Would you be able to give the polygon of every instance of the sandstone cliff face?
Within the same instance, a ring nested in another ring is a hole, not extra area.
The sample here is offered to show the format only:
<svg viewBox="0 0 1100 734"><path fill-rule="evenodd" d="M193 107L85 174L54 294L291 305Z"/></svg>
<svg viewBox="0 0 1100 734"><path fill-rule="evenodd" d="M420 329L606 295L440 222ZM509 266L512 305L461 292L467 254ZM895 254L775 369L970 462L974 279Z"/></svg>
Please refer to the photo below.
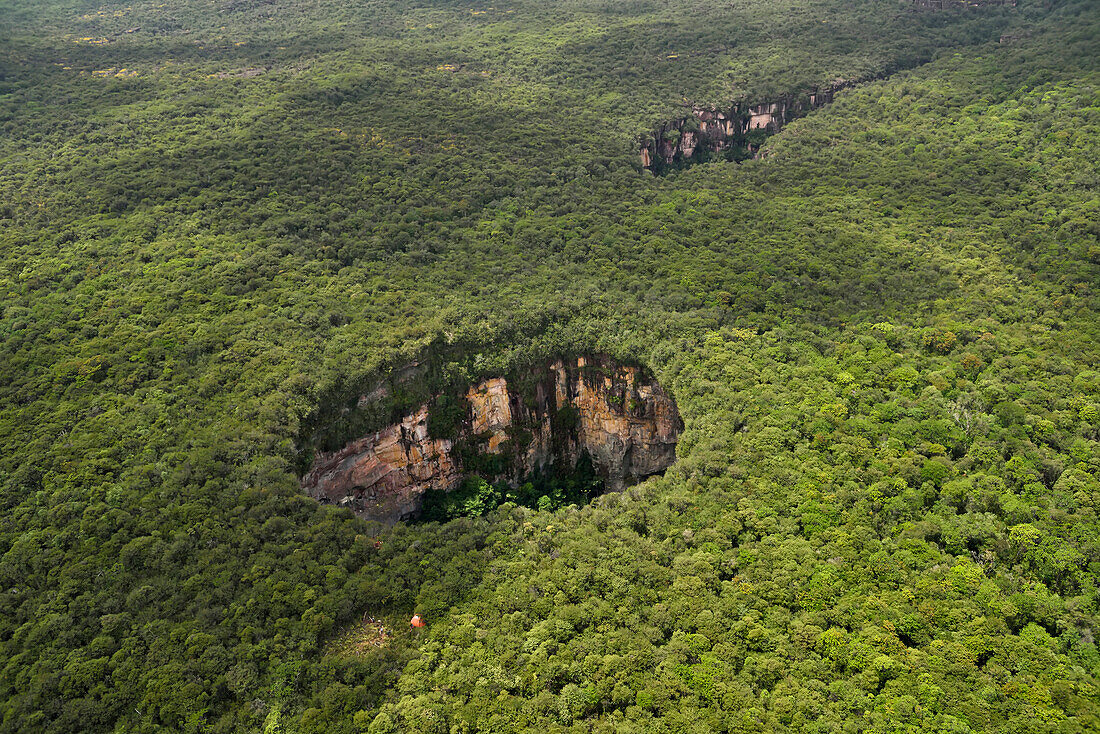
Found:
<svg viewBox="0 0 1100 734"><path fill-rule="evenodd" d="M995 6L1016 7L1017 3L1016 0L912 0L912 4L920 8L938 10L964 8L977 8Z"/></svg>
<svg viewBox="0 0 1100 734"><path fill-rule="evenodd" d="M415 511L424 492L435 489L447 490L462 480L462 473L451 456L452 441L428 437L428 411L425 405L397 424L352 442L339 451L320 454L302 482L303 488L316 498L349 506L358 513L373 519L396 519Z"/></svg>
<svg viewBox="0 0 1100 734"><path fill-rule="evenodd" d="M501 377L485 380L465 392L466 414L453 439L435 438L428 434L429 406L422 406L398 423L349 443L338 451L319 454L301 483L305 491L320 500L344 504L369 519L391 522L416 515L427 492L452 490L471 472L461 457L497 457L501 472L485 479L515 484L536 471L569 471L586 452L609 490L617 491L645 477L663 471L675 461L675 445L683 425L674 402L657 383L635 367L618 365L605 358L578 357L553 362L533 374L524 375L522 390Z"/></svg>
<svg viewBox="0 0 1100 734"><path fill-rule="evenodd" d="M853 81L839 80L822 89L815 89L778 100L754 105L736 103L725 109L692 106L689 115L664 123L651 133L640 140L639 155L643 167L652 169L698 158L697 154L733 151L744 157L751 157L758 149L751 133L774 133L791 120L832 101L837 92L853 85Z"/></svg>

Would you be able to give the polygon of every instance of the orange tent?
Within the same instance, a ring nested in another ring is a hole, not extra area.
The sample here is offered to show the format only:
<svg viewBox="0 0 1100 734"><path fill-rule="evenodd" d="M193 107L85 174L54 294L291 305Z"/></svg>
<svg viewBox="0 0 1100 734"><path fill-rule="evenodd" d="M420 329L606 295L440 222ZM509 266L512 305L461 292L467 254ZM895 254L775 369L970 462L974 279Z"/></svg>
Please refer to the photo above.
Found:
<svg viewBox="0 0 1100 734"><path fill-rule="evenodd" d="M410 621L410 625L417 628L426 626L426 622L423 621L419 615L414 615Z"/></svg>

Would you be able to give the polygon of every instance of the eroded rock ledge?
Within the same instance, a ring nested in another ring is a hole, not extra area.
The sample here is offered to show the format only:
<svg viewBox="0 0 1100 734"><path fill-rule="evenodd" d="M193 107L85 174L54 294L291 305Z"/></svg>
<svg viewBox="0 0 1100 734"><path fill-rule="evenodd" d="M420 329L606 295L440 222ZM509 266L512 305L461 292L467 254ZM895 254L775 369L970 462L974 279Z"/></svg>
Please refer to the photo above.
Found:
<svg viewBox="0 0 1100 734"><path fill-rule="evenodd" d="M837 80L828 86L786 96L774 101L757 104L738 102L724 108L691 105L689 114L662 124L639 140L639 154L642 167L658 172L673 166L706 160L722 153L732 160L742 160L754 156L763 140L769 135L779 131L788 122L832 101L836 93L857 83L851 80Z"/></svg>
<svg viewBox="0 0 1100 734"><path fill-rule="evenodd" d="M611 492L667 469L675 459L675 446L683 425L673 399L639 367L620 365L606 357L581 357L556 360L522 375L484 380L457 396L442 396L408 413L402 420L351 442L336 451L319 453L301 482L304 490L318 500L346 505L366 518L388 523L417 516L427 492L449 492L471 474L515 485L526 476L545 471L569 472L586 453ZM432 411L446 412L444 421Z"/></svg>

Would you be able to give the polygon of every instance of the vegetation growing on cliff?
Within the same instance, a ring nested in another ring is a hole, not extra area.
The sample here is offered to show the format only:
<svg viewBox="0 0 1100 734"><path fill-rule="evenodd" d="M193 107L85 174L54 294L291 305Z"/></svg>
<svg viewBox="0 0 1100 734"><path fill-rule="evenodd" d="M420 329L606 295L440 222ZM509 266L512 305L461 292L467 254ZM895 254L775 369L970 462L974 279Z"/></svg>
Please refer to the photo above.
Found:
<svg viewBox="0 0 1100 734"><path fill-rule="evenodd" d="M918 13L907 2L557 3L454 4L196 3L85 6L17 1L0 11L0 731L839 731L1088 731L1100 728L1097 580L1100 569L1100 380L1097 12L1087 0L1021 1L1019 7ZM597 350L647 365L674 393L687 426L669 474L581 507L541 510L508 504L479 517L383 529L298 494L299 437L316 406L363 377L403 364L434 342L460 344L476 368L503 372L534 355ZM858 73L911 67L916 59L932 63L847 92L769 140L761 161L700 164L657 180L637 169L633 141L683 102L743 93L755 99ZM362 655L325 654L328 643L367 613L390 619L422 614L429 626Z"/></svg>

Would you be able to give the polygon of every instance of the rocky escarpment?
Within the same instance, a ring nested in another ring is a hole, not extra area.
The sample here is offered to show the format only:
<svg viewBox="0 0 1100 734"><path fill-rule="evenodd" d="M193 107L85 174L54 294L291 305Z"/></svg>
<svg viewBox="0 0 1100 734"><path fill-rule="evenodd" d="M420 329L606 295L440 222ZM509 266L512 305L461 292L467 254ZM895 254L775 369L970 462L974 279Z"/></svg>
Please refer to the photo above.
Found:
<svg viewBox="0 0 1100 734"><path fill-rule="evenodd" d="M765 137L778 131L791 120L831 102L838 91L854 85L854 81L838 80L826 87L784 97L774 101L756 104L737 102L725 108L691 105L689 114L662 124L639 141L639 154L642 167L657 171L679 164L702 161L722 153L733 160L741 160L754 156Z"/></svg>
<svg viewBox="0 0 1100 734"><path fill-rule="evenodd" d="M752 103L746 100L734 102L725 107L693 104L687 105L687 113L677 118L663 122L648 134L642 135L638 141L638 152L641 166L656 173L691 163L705 161L721 155L727 159L739 161L755 157L763 141L791 121L831 102L839 91L861 82L882 77L892 72L886 71L881 74L854 79L838 79L829 84L782 96L771 101ZM1018 0L911 0L913 7L922 10L938 10L997 7L1015 8ZM1013 41L1018 36L1009 34L1001 36L1001 43Z"/></svg>
<svg viewBox="0 0 1100 734"><path fill-rule="evenodd" d="M347 506L366 518L389 522L416 516L428 492L446 492L455 488L473 473L491 481L506 481L514 486L525 477L540 472L568 473L587 454L609 490L617 490L669 467L675 459L675 447L682 425L675 403L659 384L637 367L620 365L605 357L577 357L554 361L520 376L488 378L456 396L440 396L410 412L402 420L350 442L336 451L319 453L302 481L302 488L314 498ZM434 412L446 405L454 419L441 420Z"/></svg>
<svg viewBox="0 0 1100 734"><path fill-rule="evenodd" d="M920 8L937 10L967 8L996 7L1016 7L1018 0L912 0L912 4Z"/></svg>

